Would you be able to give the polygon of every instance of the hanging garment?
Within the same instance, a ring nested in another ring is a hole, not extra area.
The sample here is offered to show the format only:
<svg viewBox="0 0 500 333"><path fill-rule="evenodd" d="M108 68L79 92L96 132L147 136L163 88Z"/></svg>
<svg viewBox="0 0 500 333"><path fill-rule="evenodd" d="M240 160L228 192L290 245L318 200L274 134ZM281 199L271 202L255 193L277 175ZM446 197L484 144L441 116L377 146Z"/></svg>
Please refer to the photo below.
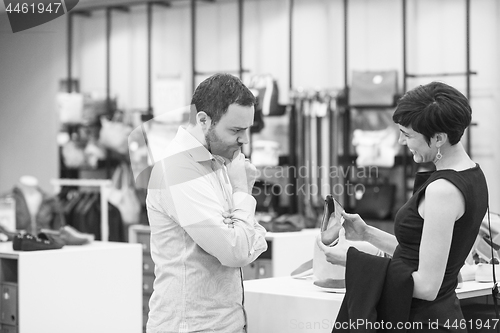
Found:
<svg viewBox="0 0 500 333"><path fill-rule="evenodd" d="M63 212L61 204L57 197L49 195L39 188L37 189L42 195L42 201L38 210L35 215L35 224L37 229L46 228L56 229L65 224ZM5 196L9 195L15 199L16 213L16 230L24 230L36 234L37 230L32 230L31 214L27 204L26 199L22 191L18 187L14 187L10 193L3 195Z"/></svg>
<svg viewBox="0 0 500 333"><path fill-rule="evenodd" d="M319 137L318 141L320 145L320 154L319 152L321 158L319 163L320 165L319 169L320 177L320 201L324 199L330 193L332 193L332 189L330 185L330 170L332 165L331 163L330 148L334 143L330 139L330 134L329 127L330 117L329 100L322 103L319 115L318 113L319 121Z"/></svg>
<svg viewBox="0 0 500 333"><path fill-rule="evenodd" d="M86 203L91 200L92 192L83 192L75 199L73 199L77 201L73 204L73 208L68 211L67 222L70 225L74 227L78 230L83 232L84 230L83 223L81 218L82 214L82 210Z"/></svg>
<svg viewBox="0 0 500 333"><path fill-rule="evenodd" d="M331 176L331 169L336 170L338 163L337 155L342 152L338 148L342 125L338 120L338 112L335 102L339 92L335 90L319 91L309 91L295 90L291 92L296 118L295 126L291 130L294 134L294 143L295 151L290 152L295 154L296 160L295 170L297 177L296 193L298 201L298 212L310 218L318 220L317 210L321 207L324 196L332 191L333 186L340 181Z"/></svg>
<svg viewBox="0 0 500 333"><path fill-rule="evenodd" d="M319 167L318 158L319 160L318 151L318 129L317 114L319 110L320 106L320 102L316 100L311 101L309 118L310 134L310 160L309 164L310 170L309 174L310 180L310 188L309 193L311 202L314 207L318 206L318 195L320 184L318 184L318 165Z"/></svg>
<svg viewBox="0 0 500 333"><path fill-rule="evenodd" d="M121 163L116 169L112 178L112 187L108 196L108 201L116 207L120 212L122 221L128 225L140 223L139 222L142 206L136 193L135 184L131 168L127 163Z"/></svg>
<svg viewBox="0 0 500 333"><path fill-rule="evenodd" d="M88 234L92 234L96 240L102 240L101 231L101 215L100 194L97 192L81 192L77 194L73 193L70 198L65 204L63 209L67 220L67 224L75 228L77 231ZM108 207L109 241L115 241L122 242L126 241L126 229L122 220L120 212L114 205L108 203Z"/></svg>
<svg viewBox="0 0 500 333"><path fill-rule="evenodd" d="M72 220L72 213L76 206L80 201L81 199L82 193L78 191L73 190L69 192L64 191L64 195L62 191L59 196L61 198L62 208L66 223L69 225L73 225Z"/></svg>

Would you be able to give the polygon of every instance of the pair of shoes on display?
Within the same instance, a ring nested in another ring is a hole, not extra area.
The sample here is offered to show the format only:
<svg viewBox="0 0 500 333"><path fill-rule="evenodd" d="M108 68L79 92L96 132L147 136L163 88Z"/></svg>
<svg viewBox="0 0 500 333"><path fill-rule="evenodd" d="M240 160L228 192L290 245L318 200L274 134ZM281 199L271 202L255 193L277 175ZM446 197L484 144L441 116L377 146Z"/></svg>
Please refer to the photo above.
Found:
<svg viewBox="0 0 500 333"><path fill-rule="evenodd" d="M70 226L62 226L59 230L45 229L40 230L39 237L47 239L55 243L58 243L64 245L85 245L95 240L95 236L92 234L83 233Z"/></svg>
<svg viewBox="0 0 500 333"><path fill-rule="evenodd" d="M63 245L59 243L56 243L50 240L41 238L33 235L29 233L18 233L13 240L13 249L17 251L33 251L44 250L59 249L63 247Z"/></svg>

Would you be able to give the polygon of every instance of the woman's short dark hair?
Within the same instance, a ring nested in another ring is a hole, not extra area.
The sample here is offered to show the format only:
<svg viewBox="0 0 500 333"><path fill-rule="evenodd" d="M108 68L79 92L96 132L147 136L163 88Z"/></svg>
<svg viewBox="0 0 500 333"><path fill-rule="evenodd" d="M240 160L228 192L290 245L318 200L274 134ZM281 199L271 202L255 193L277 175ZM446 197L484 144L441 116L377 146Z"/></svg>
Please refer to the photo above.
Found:
<svg viewBox="0 0 500 333"><path fill-rule="evenodd" d="M233 75L221 73L209 77L199 84L192 97L191 106L195 107L197 112L203 111L212 119L212 125L215 125L227 111L230 104L237 104L241 106L253 106L255 103L255 98L251 91L242 83L240 79ZM194 123L194 118L190 120Z"/></svg>
<svg viewBox="0 0 500 333"><path fill-rule="evenodd" d="M393 121L405 127L411 128L425 137L428 144L430 144L430 139L437 133L447 133L450 144L453 145L459 142L465 130L471 124L471 115L472 111L467 98L460 92L456 89L442 82L430 82L432 83L417 87L409 91L399 99L396 109L393 115Z"/></svg>

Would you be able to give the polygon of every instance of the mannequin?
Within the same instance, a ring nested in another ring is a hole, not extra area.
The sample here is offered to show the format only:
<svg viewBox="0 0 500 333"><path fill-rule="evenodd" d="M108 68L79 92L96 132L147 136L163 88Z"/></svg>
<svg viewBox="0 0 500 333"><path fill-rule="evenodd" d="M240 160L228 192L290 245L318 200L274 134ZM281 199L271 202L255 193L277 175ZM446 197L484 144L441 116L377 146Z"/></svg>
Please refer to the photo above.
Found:
<svg viewBox="0 0 500 333"><path fill-rule="evenodd" d="M20 178L16 187L20 190L23 195L29 212L30 218L29 230L26 231L33 232L37 230L36 223L36 216L40 209L43 200L43 196L38 186L38 181L34 176L25 175Z"/></svg>

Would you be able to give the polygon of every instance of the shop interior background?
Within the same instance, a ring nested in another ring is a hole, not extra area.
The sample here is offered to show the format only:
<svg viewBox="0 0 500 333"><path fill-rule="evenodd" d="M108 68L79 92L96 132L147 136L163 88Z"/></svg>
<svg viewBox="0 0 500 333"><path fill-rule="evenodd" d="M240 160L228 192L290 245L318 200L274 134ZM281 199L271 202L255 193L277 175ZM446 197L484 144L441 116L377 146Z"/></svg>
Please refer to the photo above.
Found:
<svg viewBox="0 0 500 333"><path fill-rule="evenodd" d="M13 35L10 28L4 5L0 5L0 192L8 191L22 175L29 174L39 179L41 188L51 189L50 179L59 177L59 159L56 138L59 128L56 100L60 80L67 76L67 23L65 16L40 26ZM489 183L491 211L500 211L500 145L499 116L500 104L500 2L495 0L473 0L471 4L471 69L478 72L471 79L471 103L475 125L471 130L472 158L482 166ZM309 89L343 88L343 0L294 0L292 51L293 88L301 87ZM462 72L465 67L465 0L408 0L408 69L413 72ZM354 70L398 70L400 87L402 82L402 0L349 0L349 74ZM280 103L287 104L289 83L288 70L288 0L244 0L243 67L251 72L244 75L270 73L277 79L280 90ZM130 109L145 108L147 96L146 85L146 6L134 6L129 13L113 12L111 47L111 92L118 97L118 108ZM173 7L155 9L153 17L152 78L167 77L180 78L184 84L186 105L192 92L190 10L188 1L173 1ZM219 0L215 3L197 2L196 63L199 70L227 70L237 68L238 55L237 32L237 1ZM105 91L105 11L95 11L91 18L74 19L73 76L79 79L82 92ZM80 0L77 9L96 4L121 3L116 1ZM447 82L465 91L465 77L445 78ZM431 79L413 79L408 81L409 88Z"/></svg>

